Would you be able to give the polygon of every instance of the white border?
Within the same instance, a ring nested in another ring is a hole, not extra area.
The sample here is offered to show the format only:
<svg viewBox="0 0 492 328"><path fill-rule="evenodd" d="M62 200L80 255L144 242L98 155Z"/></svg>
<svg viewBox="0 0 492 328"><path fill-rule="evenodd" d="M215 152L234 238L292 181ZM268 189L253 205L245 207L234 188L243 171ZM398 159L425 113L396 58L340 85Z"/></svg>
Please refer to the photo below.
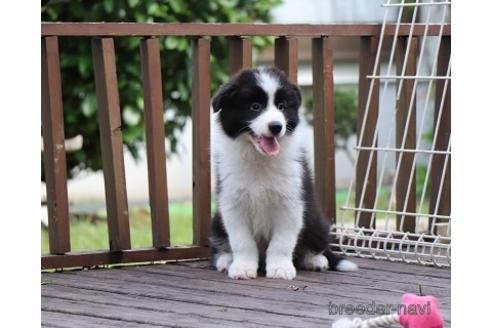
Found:
<svg viewBox="0 0 492 328"><path fill-rule="evenodd" d="M490 212L492 175L491 150L492 111L491 98L492 94L491 81L492 72L490 30L491 32L490 1L454 1L452 7L452 77L452 127L453 135L452 184L452 198L453 216L459 218L453 222L452 235L453 242L452 291L452 323L454 327L477 327L490 325L488 294L491 290L490 275L490 231L492 231L492 216Z"/></svg>
<svg viewBox="0 0 492 328"><path fill-rule="evenodd" d="M2 3L3 18L0 22L2 32L0 57L1 101L2 124L0 130L0 137L2 157L0 164L1 205L0 212L2 227L0 245L2 253L1 262L2 310L0 321L2 327L37 327L40 322L40 201L39 197L40 183L40 150L39 146L40 130L40 2L7 1Z"/></svg>

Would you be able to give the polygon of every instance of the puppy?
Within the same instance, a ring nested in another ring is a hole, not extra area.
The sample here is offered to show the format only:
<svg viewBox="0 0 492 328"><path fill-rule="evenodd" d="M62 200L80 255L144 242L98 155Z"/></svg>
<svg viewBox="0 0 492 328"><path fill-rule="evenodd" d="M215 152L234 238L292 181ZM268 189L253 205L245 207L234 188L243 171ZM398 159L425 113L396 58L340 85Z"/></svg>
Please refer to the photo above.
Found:
<svg viewBox="0 0 492 328"><path fill-rule="evenodd" d="M212 102L212 157L216 174L218 209L212 221L210 237L213 265L220 271L227 271L230 278L237 279L256 278L259 267L266 271L267 278L293 279L296 275L296 267L311 270L323 270L330 269L342 271L357 270L355 264L332 253L329 247L329 223L321 214L315 202L312 177L305 150L306 136L303 132L299 114L302 99L299 88L290 82L282 72L275 68L244 69L233 77L231 81L221 87Z"/></svg>

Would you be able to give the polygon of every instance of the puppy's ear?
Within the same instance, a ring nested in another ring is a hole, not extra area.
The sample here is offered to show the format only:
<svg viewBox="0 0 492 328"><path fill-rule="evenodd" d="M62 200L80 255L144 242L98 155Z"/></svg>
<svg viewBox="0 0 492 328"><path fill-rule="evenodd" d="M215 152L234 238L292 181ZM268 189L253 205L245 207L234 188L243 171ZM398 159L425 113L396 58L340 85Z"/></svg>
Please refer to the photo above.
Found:
<svg viewBox="0 0 492 328"><path fill-rule="evenodd" d="M293 88L295 94L298 101L299 105L300 106L302 102L302 94L300 89L296 84L292 84L292 88Z"/></svg>
<svg viewBox="0 0 492 328"><path fill-rule="evenodd" d="M288 91L289 103L290 103L292 107L296 107L298 110L302 103L302 94L300 89L297 85L290 82L288 82L287 93Z"/></svg>
<svg viewBox="0 0 492 328"><path fill-rule="evenodd" d="M212 101L213 112L215 113L222 109L225 104L228 100L234 93L236 89L236 87L232 80L222 86L214 97Z"/></svg>

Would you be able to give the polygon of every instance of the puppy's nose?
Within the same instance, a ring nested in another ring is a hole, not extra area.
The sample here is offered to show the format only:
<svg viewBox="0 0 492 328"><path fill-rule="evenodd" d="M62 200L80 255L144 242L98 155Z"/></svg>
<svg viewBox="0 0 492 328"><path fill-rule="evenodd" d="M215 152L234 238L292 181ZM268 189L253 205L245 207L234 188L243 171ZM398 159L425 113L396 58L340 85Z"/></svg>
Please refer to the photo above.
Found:
<svg viewBox="0 0 492 328"><path fill-rule="evenodd" d="M278 135L281 131L283 127L282 123L278 121L273 121L268 124L268 127L270 131L273 135Z"/></svg>

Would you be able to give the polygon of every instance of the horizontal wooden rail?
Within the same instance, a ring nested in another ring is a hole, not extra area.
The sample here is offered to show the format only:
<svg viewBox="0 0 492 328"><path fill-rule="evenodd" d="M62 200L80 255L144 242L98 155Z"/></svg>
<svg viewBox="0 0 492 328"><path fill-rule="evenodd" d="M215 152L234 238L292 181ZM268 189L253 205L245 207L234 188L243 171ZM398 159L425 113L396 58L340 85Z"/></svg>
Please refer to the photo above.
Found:
<svg viewBox="0 0 492 328"><path fill-rule="evenodd" d="M61 268L85 267L109 264L132 263L137 263L158 261L189 259L202 259L208 257L210 250L206 247L191 246L193 247L178 247L165 249L147 248L131 250L117 251L97 251L74 253L67 253L63 255L46 255L41 258L41 266L42 270Z"/></svg>
<svg viewBox="0 0 492 328"><path fill-rule="evenodd" d="M183 36L303 36L307 37L312 36L379 36L381 31L381 24L375 24L265 24L249 23L245 24L225 23L110 23L82 23L62 22L52 23L44 22L41 26L41 36L162 36L166 35ZM430 24L426 35L433 36L439 35L440 24ZM409 24L401 24L397 34L401 36L408 36L411 30ZM418 36L425 34L425 24L415 24L413 35ZM385 35L394 35L396 28L396 24L386 24ZM451 35L451 24L446 24L443 31L443 35Z"/></svg>

